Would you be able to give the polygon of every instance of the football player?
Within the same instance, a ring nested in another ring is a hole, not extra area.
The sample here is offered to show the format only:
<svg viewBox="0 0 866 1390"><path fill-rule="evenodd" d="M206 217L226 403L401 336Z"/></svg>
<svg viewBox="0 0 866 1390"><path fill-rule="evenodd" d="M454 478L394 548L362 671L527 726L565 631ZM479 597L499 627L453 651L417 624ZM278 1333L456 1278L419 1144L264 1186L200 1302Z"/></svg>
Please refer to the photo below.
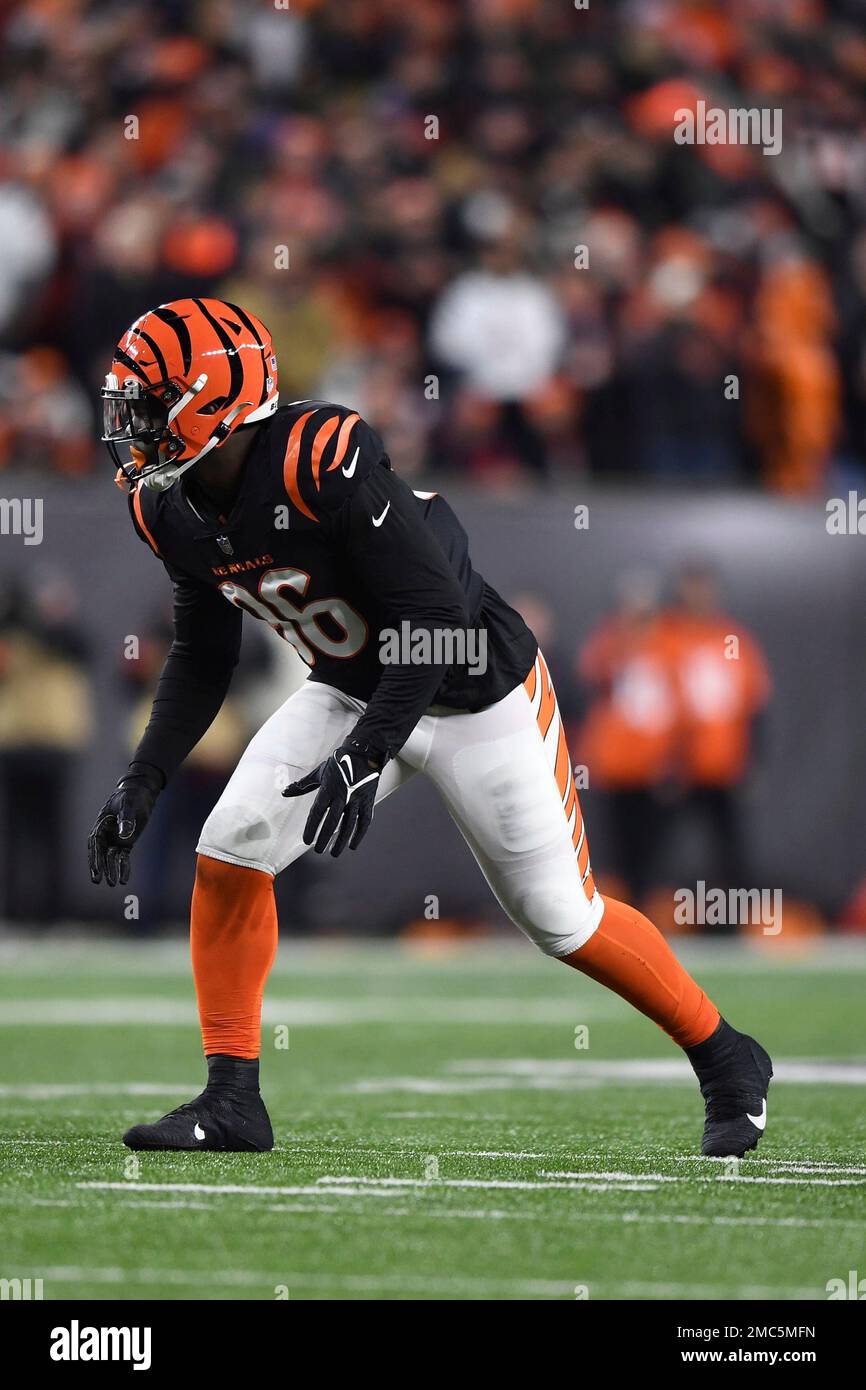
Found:
<svg viewBox="0 0 866 1390"><path fill-rule="evenodd" d="M677 960L658 929L636 909L601 895L594 882L586 834L550 673L531 631L471 565L466 533L441 495L411 490L394 471L377 434L351 409L312 399L279 406L276 357L265 325L236 304L189 297L147 312L121 337L103 390L104 432L137 536L163 564L174 586L174 639L157 687L151 718L128 768L98 815L88 843L92 882L127 883L131 852L169 778L209 727L222 704L238 659L243 614L264 620L294 646L310 668L307 680L255 734L201 832L191 910L191 953L208 1075L203 1093L157 1121L135 1125L123 1138L132 1149L266 1151L274 1145L271 1124L258 1088L262 992L278 946L273 877L310 847L336 856L361 844L379 802L420 771L434 783L507 915L543 952L609 987L662 1027L685 1052L698 1077L706 1108L703 1154L738 1155L755 1146L764 1128L771 1061L759 1043L734 1029ZM382 645L385 630L410 633L411 643L389 654ZM481 646L485 661L468 660Z"/></svg>

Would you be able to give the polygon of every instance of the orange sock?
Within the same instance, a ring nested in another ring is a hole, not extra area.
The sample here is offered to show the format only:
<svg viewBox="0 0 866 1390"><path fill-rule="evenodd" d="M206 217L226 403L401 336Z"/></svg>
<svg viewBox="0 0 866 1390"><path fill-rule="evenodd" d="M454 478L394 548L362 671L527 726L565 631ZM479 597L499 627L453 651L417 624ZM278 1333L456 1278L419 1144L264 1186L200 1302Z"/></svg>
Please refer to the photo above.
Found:
<svg viewBox="0 0 866 1390"><path fill-rule="evenodd" d="M682 1047L691 1047L706 1040L718 1026L720 1016L718 1010L678 961L663 936L648 918L628 905L606 897L604 914L597 930L584 946L561 959L614 991L655 1022Z"/></svg>
<svg viewBox="0 0 866 1390"><path fill-rule="evenodd" d="M272 877L264 872L199 855L191 911L191 953L205 1055L219 1053L247 1059L258 1058L260 1050L262 992L276 953L278 930Z"/></svg>

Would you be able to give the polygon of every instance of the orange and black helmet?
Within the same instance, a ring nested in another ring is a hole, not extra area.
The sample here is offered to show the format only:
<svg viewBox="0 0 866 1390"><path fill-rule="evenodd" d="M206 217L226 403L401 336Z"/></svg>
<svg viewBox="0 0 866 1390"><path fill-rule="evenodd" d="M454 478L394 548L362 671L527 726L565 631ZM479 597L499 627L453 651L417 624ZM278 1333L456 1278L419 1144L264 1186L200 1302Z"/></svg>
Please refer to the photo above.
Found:
<svg viewBox="0 0 866 1390"><path fill-rule="evenodd" d="M216 299L186 298L163 305L139 317L118 342L102 393L104 420L103 439L119 469L118 480L132 484L142 479L151 487L166 489L189 467L222 443L240 426L260 422L272 414L278 407L277 365L270 334L258 318L237 306Z"/></svg>

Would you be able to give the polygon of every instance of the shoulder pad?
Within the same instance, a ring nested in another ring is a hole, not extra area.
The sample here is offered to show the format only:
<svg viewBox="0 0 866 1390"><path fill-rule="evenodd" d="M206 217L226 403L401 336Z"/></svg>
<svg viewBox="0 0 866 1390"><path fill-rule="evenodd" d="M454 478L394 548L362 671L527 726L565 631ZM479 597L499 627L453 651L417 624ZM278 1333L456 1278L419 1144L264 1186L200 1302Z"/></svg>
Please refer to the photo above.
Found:
<svg viewBox="0 0 866 1390"><path fill-rule="evenodd" d="M312 401L299 403L292 411L289 420L282 461L283 482L289 499L300 512L314 522L319 522L323 515L338 510L377 465L390 466L381 439L356 412L342 406Z"/></svg>

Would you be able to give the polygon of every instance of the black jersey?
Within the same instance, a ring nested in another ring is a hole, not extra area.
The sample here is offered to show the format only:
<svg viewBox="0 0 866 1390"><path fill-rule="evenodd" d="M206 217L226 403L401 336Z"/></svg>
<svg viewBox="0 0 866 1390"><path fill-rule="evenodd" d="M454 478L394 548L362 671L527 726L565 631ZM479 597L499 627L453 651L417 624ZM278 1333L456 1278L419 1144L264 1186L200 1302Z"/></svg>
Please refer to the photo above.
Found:
<svg viewBox="0 0 866 1390"><path fill-rule="evenodd" d="M466 534L451 508L437 493L415 493L395 474L379 437L354 411L325 403L306 401L283 407L258 428L231 511L220 516L189 472L165 492L139 485L129 502L137 533L162 560L175 586L175 639L150 726L136 757L170 771L183 747L177 724L192 726L177 706L181 685L190 679L209 690L211 706L237 660L243 611L266 622L295 647L310 669L310 676L368 703L355 733L384 756L394 756L429 705L474 711L501 699L528 675L538 648L528 627L471 566Z"/></svg>

